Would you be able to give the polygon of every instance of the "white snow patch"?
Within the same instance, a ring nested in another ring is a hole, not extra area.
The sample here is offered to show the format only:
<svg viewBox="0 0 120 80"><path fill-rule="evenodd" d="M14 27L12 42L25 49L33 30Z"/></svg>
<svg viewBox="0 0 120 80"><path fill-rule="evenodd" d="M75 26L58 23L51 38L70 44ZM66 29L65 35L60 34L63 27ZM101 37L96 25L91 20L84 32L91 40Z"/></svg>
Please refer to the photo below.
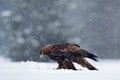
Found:
<svg viewBox="0 0 120 80"><path fill-rule="evenodd" d="M63 70L65 69L58 70L54 69L57 67L57 63L48 63L28 62L30 61L26 62L3 62L3 59L1 63L0 61L0 80L119 80L120 78L119 73L120 75L120 60L101 60L101 61L97 63L92 61L90 61L93 65L99 69L99 71L92 71L88 70L85 68L83 68L77 64L74 63L77 69L78 69L77 71L71 70Z"/></svg>

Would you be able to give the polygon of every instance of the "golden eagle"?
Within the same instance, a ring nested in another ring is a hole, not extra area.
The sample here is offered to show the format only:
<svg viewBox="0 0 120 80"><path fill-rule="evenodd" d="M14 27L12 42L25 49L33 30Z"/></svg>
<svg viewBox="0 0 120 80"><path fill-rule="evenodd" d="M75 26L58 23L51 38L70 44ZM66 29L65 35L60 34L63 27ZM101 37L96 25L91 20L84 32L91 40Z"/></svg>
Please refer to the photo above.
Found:
<svg viewBox="0 0 120 80"><path fill-rule="evenodd" d="M71 69L76 70L75 66L74 66L73 62L75 62L79 64L83 67L85 67L89 69L90 70L97 70L97 68L96 68L85 59L86 58L93 59L91 60L97 61L97 56L85 50L80 48L80 46L76 44L64 43L64 44L48 45L40 49L40 57L41 57L45 54L50 57L50 59L57 61L59 65L58 65L57 69L63 69L61 68L67 69Z"/></svg>

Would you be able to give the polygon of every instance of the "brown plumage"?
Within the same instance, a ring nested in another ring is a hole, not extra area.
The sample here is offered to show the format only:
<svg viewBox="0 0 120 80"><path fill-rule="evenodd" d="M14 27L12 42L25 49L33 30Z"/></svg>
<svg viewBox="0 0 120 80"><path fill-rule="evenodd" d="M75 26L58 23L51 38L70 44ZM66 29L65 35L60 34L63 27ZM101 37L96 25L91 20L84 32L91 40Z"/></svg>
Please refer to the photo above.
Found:
<svg viewBox="0 0 120 80"><path fill-rule="evenodd" d="M44 56L42 55L45 54L49 56L51 60L52 59L59 62L57 63L59 64L57 69L61 69L62 68L67 69L71 69L76 70L76 69L73 64L72 62L75 62L79 64L83 67L85 67L89 69L90 70L97 70L97 68L96 68L85 59L85 57L88 58L93 59L91 60L97 61L96 57L97 59L97 56L93 54L92 54L85 50L80 48L80 46L76 44L72 44L66 43L64 44L50 45L44 47L40 49L40 56Z"/></svg>
<svg viewBox="0 0 120 80"><path fill-rule="evenodd" d="M71 60L67 59L63 59L62 61L58 61L58 65L59 64L57 69L63 69L61 68L66 69L71 69L76 70L76 69Z"/></svg>

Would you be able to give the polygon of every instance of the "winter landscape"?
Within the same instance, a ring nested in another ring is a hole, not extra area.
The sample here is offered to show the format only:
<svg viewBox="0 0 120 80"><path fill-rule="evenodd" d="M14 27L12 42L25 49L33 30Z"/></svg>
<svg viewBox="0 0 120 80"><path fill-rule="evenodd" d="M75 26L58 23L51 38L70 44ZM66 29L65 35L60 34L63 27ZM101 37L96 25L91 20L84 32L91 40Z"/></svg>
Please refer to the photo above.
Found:
<svg viewBox="0 0 120 80"><path fill-rule="evenodd" d="M96 71L92 71L88 70L85 68L83 68L77 64L74 65L76 66L78 70L76 71L64 69L58 70L54 69L57 67L57 63L50 63L42 62L42 63L30 61L24 62L13 62L7 61L4 59L3 58L0 62L0 80L119 80L120 78L120 60L101 60L98 62L94 62L90 60L89 61L100 70Z"/></svg>
<svg viewBox="0 0 120 80"><path fill-rule="evenodd" d="M120 0L0 0L0 80L120 80ZM98 71L91 71L78 65L79 64L73 63L78 70L77 71L64 69L56 70L58 64L50 59L48 56L44 56L44 58L39 57L40 48L46 45L53 44L57 44L59 43L70 43L80 45L80 47L88 51L93 54L97 55L99 62L95 62L89 59L88 58L88 62L89 62L99 69Z"/></svg>

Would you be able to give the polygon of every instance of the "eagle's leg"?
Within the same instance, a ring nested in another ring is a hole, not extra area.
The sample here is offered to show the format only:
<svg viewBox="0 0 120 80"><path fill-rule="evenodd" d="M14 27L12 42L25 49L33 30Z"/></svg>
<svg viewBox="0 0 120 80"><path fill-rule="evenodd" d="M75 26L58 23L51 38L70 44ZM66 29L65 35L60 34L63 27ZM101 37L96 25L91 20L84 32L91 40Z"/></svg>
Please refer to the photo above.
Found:
<svg viewBox="0 0 120 80"><path fill-rule="evenodd" d="M66 60L62 60L64 61L62 62L65 69L70 69L77 70L71 60L67 59L64 59Z"/></svg>
<svg viewBox="0 0 120 80"><path fill-rule="evenodd" d="M58 61L58 65L57 69L61 69L64 68L62 61Z"/></svg>
<svg viewBox="0 0 120 80"><path fill-rule="evenodd" d="M58 65L57 69L70 69L77 70L74 65L70 60L66 59L62 60L64 61L58 61Z"/></svg>
<svg viewBox="0 0 120 80"><path fill-rule="evenodd" d="M74 65L70 59L69 59L67 55L63 54L61 55L60 56L60 60L58 61L58 65L59 64L57 69L63 69L61 68L66 69L71 69L76 70L75 66Z"/></svg>
<svg viewBox="0 0 120 80"><path fill-rule="evenodd" d="M64 54L61 54L59 57L58 59L57 57L58 65L57 69L63 69L61 68L65 69L65 67L63 63L63 62L66 57Z"/></svg>

